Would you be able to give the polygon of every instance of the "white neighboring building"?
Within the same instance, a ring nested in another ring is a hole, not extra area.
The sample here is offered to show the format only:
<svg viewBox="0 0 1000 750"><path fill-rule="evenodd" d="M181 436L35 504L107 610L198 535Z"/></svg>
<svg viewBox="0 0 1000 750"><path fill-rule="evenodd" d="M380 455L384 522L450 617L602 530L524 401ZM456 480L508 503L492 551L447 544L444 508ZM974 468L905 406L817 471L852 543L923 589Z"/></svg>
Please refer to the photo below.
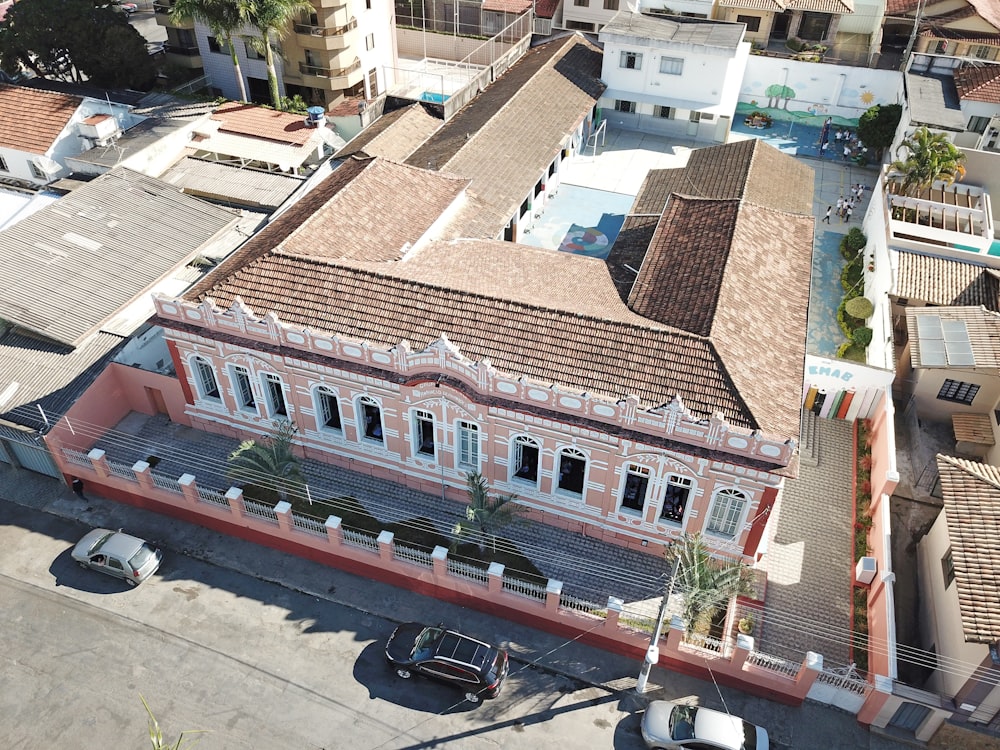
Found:
<svg viewBox="0 0 1000 750"><path fill-rule="evenodd" d="M599 34L604 50L602 77L608 87L601 99L605 119L612 120L616 126L663 134L682 135L710 141L725 142L731 126L751 46L744 38L746 28L743 24L621 10L615 15Z"/></svg>
<svg viewBox="0 0 1000 750"><path fill-rule="evenodd" d="M130 113L128 106L97 99L39 90L33 88L0 84L0 182L14 186L32 189L41 187L69 174L70 170L66 165L67 158L81 153L99 143L110 142L117 134L144 119Z"/></svg>

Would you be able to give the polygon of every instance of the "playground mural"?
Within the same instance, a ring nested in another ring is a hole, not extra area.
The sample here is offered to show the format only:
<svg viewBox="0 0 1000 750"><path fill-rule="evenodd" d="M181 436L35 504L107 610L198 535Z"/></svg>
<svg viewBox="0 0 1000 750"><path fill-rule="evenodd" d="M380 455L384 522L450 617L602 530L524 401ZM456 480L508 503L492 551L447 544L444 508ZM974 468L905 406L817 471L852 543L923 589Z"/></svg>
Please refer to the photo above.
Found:
<svg viewBox="0 0 1000 750"><path fill-rule="evenodd" d="M819 127L825 124L837 127L855 128L863 111L876 104L892 104L902 102L902 76L899 71L852 67L759 56L751 56L748 60L736 109L737 117L747 117L752 114L762 114L775 121L793 122Z"/></svg>

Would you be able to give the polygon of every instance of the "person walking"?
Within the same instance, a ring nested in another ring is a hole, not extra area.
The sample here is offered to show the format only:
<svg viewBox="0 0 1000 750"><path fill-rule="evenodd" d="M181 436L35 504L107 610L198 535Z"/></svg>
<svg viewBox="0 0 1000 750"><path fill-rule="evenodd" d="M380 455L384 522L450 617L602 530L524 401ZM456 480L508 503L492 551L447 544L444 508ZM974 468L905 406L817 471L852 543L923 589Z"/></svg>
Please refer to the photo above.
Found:
<svg viewBox="0 0 1000 750"><path fill-rule="evenodd" d="M73 492L82 500L87 500L84 494L84 482L78 477L73 477L71 484Z"/></svg>
<svg viewBox="0 0 1000 750"><path fill-rule="evenodd" d="M843 149L843 153L842 160L847 161L850 155L850 147L849 145L845 145Z"/></svg>
<svg viewBox="0 0 1000 750"><path fill-rule="evenodd" d="M853 210L851 206L846 207L845 215L845 219L846 223L850 223Z"/></svg>
<svg viewBox="0 0 1000 750"><path fill-rule="evenodd" d="M831 215L833 210L833 206L829 206L821 222L822 223L824 222L830 224L831 222Z"/></svg>
<svg viewBox="0 0 1000 750"><path fill-rule="evenodd" d="M845 200L843 196L840 196L837 201L836 205L838 216L842 213L843 208L845 204Z"/></svg>
<svg viewBox="0 0 1000 750"><path fill-rule="evenodd" d="M821 145L820 150L820 157L821 159L825 157L827 152L828 146L828 142L824 140Z"/></svg>

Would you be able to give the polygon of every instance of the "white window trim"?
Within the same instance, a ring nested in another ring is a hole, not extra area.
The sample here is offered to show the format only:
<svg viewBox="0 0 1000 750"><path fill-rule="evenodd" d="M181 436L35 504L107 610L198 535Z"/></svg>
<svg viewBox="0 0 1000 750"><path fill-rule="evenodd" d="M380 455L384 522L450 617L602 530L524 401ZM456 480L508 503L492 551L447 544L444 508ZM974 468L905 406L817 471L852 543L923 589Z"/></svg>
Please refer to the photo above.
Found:
<svg viewBox="0 0 1000 750"><path fill-rule="evenodd" d="M533 487L537 490L541 479L542 447L540 440L526 434L520 434L512 437L510 442L508 480L513 484ZM518 445L529 444L537 449L538 458L535 468L535 479L517 476L518 466L515 453L519 452Z"/></svg>
<svg viewBox="0 0 1000 750"><path fill-rule="evenodd" d="M194 384L198 395L198 400L202 400L217 404L222 402L222 395L218 377L213 362L208 358L199 354L195 354L190 357L189 362L192 372ZM212 395L207 392L200 367L200 364L204 364L211 373L214 382L217 395Z"/></svg>
<svg viewBox="0 0 1000 750"><path fill-rule="evenodd" d="M590 457L577 446L563 446L556 451L553 469L553 494L582 501L586 494L587 484L590 468ZM580 493L560 487L560 477L563 457L568 454L576 454L569 457L584 461L584 473Z"/></svg>
<svg viewBox="0 0 1000 750"><path fill-rule="evenodd" d="M358 442L362 444L386 446L385 423L383 406L379 400L366 394L356 397L355 404L356 423L358 438ZM368 437L366 433L365 414L365 405L373 406L378 410L380 438L376 437Z"/></svg>
<svg viewBox="0 0 1000 750"><path fill-rule="evenodd" d="M456 468L460 470L480 471L482 464L482 442L483 432L480 426L476 423L466 419L460 419L455 421L455 460ZM462 457L464 452L463 441L463 433L465 429L462 425L467 425L472 428L474 445L474 462L463 462Z"/></svg>
<svg viewBox="0 0 1000 750"><path fill-rule="evenodd" d="M660 60L659 71L660 75L682 76L684 67L684 58L668 56L661 56ZM679 62L679 69L676 73L669 70L664 70L664 63L667 62L672 68Z"/></svg>
<svg viewBox="0 0 1000 750"><path fill-rule="evenodd" d="M619 64L619 68L625 70L629 70L642 71L643 53L630 50L621 50L620 53ZM632 66L628 66L627 62L630 56L634 58L635 64Z"/></svg>
<svg viewBox="0 0 1000 750"><path fill-rule="evenodd" d="M697 484L693 478L672 471L665 478L657 507L657 514L656 519L658 523L668 525L672 527L684 526L692 508L693 502L697 489ZM680 521L674 521L664 517L663 512L668 489L671 485L684 487L688 490L687 501Z"/></svg>
<svg viewBox="0 0 1000 750"><path fill-rule="evenodd" d="M649 497L654 485L655 476L653 471L650 467L631 461L624 464L622 474L621 484L618 495L618 505L617 512L634 517L644 517L648 507ZM646 480L645 492L641 508L637 510L624 505L626 489L630 475L644 476Z"/></svg>
<svg viewBox="0 0 1000 750"><path fill-rule="evenodd" d="M432 459L436 460L440 453L440 446L437 437L437 420L433 412L422 408L415 408L410 410L409 420L410 424L410 432L411 452L413 457L425 460ZM432 452L422 452L422 435L420 429L421 424L428 421L431 425L432 435Z"/></svg>
<svg viewBox="0 0 1000 750"><path fill-rule="evenodd" d="M268 418L282 420L280 419L291 420L292 412L286 391L287 385L282 377L276 373L264 371L259 373L259 382L262 390L264 409ZM273 380L277 382L285 411L285 414L280 413L272 401L272 395L267 381Z"/></svg>
<svg viewBox="0 0 1000 750"><path fill-rule="evenodd" d="M315 425L318 432L336 435L343 435L344 417L344 413L341 407L341 401L339 393L336 389L326 384L322 383L312 387L312 400L313 404ZM332 398L336 406L340 420L340 428L326 425L322 405L321 394L324 394Z"/></svg>
<svg viewBox="0 0 1000 750"><path fill-rule="evenodd" d="M747 492L737 487L724 487L716 490L713 494L706 519L705 526L705 533L715 537L734 540L739 538L746 522L746 518L751 502L751 498ZM733 526L733 532L732 536L711 526L720 496L733 497L732 493L738 493L742 498L742 506L739 516Z"/></svg>
<svg viewBox="0 0 1000 750"><path fill-rule="evenodd" d="M260 416L260 399L254 388L254 379L253 374L249 368L243 365L229 364L227 367L227 372L232 388L234 401L239 412ZM241 372L247 378L247 385L250 390L254 403L253 405L247 405L243 403L243 396L237 376L237 372Z"/></svg>

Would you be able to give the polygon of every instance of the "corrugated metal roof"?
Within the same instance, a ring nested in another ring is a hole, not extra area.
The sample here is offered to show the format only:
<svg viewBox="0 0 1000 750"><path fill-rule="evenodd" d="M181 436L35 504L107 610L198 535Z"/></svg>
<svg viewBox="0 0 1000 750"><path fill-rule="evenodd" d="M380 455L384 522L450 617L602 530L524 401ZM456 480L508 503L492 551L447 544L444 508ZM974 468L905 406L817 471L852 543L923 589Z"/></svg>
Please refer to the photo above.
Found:
<svg viewBox="0 0 1000 750"><path fill-rule="evenodd" d="M0 318L70 346L76 346L107 319L196 252L205 243L239 218L234 212L185 195L166 183L119 167L81 187L15 225L0 232Z"/></svg>
<svg viewBox="0 0 1000 750"><path fill-rule="evenodd" d="M913 124L926 126L943 130L961 132L965 130L965 118L961 112L953 78L949 76L920 75L909 71L904 78L907 91L907 97L911 110L911 120Z"/></svg>
<svg viewBox="0 0 1000 750"><path fill-rule="evenodd" d="M113 334L99 332L75 348L29 335L21 331L13 330L0 337L0 419L37 430L43 430L46 426L38 407L43 409L50 423L62 416L104 368L114 352L125 339Z"/></svg>
<svg viewBox="0 0 1000 750"><path fill-rule="evenodd" d="M618 11L602 29L599 36L602 42L610 35L642 38L678 44L730 49L734 53L744 36L745 28L744 24L677 16L665 16L635 12L625 9Z"/></svg>
<svg viewBox="0 0 1000 750"><path fill-rule="evenodd" d="M222 132L218 132L192 142L191 147L204 152L239 158L250 159L266 163L290 167L298 167L315 154L317 149L323 142L319 135L319 128L312 131L317 134L316 139L306 145L288 145L249 136Z"/></svg>
<svg viewBox="0 0 1000 750"><path fill-rule="evenodd" d="M185 157L161 176L162 180L191 195L273 210L279 206L303 183L302 179L281 174L245 169L232 165Z"/></svg>

